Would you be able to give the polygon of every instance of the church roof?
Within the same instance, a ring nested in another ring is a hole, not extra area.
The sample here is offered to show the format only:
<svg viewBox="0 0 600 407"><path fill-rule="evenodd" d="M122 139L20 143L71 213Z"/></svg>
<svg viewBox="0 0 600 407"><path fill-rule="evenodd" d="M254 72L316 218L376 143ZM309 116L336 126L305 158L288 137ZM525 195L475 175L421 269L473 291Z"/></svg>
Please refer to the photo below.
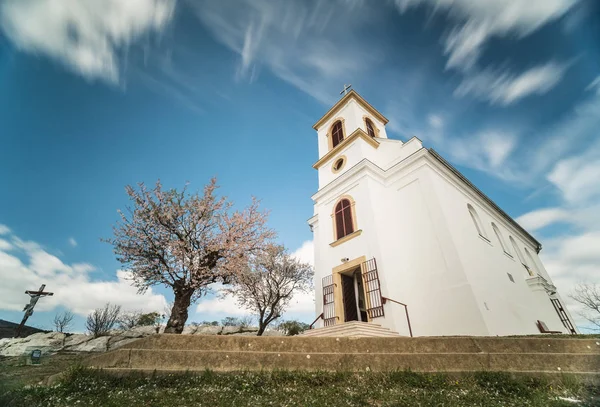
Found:
<svg viewBox="0 0 600 407"><path fill-rule="evenodd" d="M384 124L387 124L389 120L378 111L354 90L351 90L341 98L333 107L329 109L325 115L318 120L313 126L313 129L317 130L321 125L332 117L337 111L341 107L348 101L352 99L356 100L360 105Z"/></svg>
<svg viewBox="0 0 600 407"><path fill-rule="evenodd" d="M480 197L500 214L506 220L537 245L536 250L538 253L541 251L542 245L510 216L505 212L492 200L467 179L465 176L448 162L432 148L427 149L430 154L462 181L475 191Z"/></svg>

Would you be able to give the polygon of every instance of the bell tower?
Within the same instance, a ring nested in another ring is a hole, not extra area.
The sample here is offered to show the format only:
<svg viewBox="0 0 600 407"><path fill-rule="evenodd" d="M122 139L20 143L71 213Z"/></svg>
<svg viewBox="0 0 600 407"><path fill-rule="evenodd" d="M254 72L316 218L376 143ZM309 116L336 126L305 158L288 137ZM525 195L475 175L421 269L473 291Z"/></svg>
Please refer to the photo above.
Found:
<svg viewBox="0 0 600 407"><path fill-rule="evenodd" d="M387 140L386 126L388 120L355 91L345 87L342 98L312 127L317 131L319 160L313 166L319 173L319 188L323 187L360 161L365 158L373 160L375 152L383 141Z"/></svg>

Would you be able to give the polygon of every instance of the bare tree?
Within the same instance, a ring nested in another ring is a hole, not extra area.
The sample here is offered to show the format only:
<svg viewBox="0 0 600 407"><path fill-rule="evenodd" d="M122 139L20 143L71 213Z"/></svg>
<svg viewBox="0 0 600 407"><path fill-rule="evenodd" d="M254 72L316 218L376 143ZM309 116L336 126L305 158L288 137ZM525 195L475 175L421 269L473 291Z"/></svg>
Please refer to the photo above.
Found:
<svg viewBox="0 0 600 407"><path fill-rule="evenodd" d="M62 333L66 331L70 326L74 317L73 313L69 311L65 311L62 313L56 314L53 321L54 326L56 331Z"/></svg>
<svg viewBox="0 0 600 407"><path fill-rule="evenodd" d="M128 330L140 326L159 326L163 316L157 312L144 313L138 310L121 313L120 317L118 322L121 329Z"/></svg>
<svg viewBox="0 0 600 407"><path fill-rule="evenodd" d="M124 330L128 330L133 328L137 325L139 318L141 314L141 311L129 311L121 313L118 323L120 328Z"/></svg>
<svg viewBox="0 0 600 407"><path fill-rule="evenodd" d="M96 337L107 335L114 327L120 319L121 307L119 306L108 303L102 308L98 308L88 315L86 322L86 329Z"/></svg>
<svg viewBox="0 0 600 407"><path fill-rule="evenodd" d="M245 270L237 276L235 286L224 289L224 293L232 295L236 297L240 306L250 310L256 314L259 326L258 336L262 335L268 325L282 315L289 303L293 295L299 292L309 290L312 286L313 269L309 264L303 263L290 255L283 246L275 245L270 245L261 253L251 258Z"/></svg>
<svg viewBox="0 0 600 407"><path fill-rule="evenodd" d="M569 296L573 299L584 306L584 311L579 313L582 317L591 323L594 327L590 329L600 331L600 284L590 283L580 283L575 287L574 292Z"/></svg>
<svg viewBox="0 0 600 407"><path fill-rule="evenodd" d="M181 333L187 320L189 305L207 292L210 284L217 283L228 284L247 262L249 256L263 248L266 242L276 234L266 227L267 213L259 212L258 203L254 198L249 207L232 213L232 204L224 198L215 197L216 180L212 179L204 189L203 195L186 193L186 187L180 192L174 189L164 191L159 180L151 192L140 182L138 191L129 185L125 188L134 206L125 212L119 211L122 220L114 228L114 238L105 240L113 245L117 258L132 273L134 283L142 293L150 286L161 284L172 288L174 295L174 303L165 329L166 333Z"/></svg>

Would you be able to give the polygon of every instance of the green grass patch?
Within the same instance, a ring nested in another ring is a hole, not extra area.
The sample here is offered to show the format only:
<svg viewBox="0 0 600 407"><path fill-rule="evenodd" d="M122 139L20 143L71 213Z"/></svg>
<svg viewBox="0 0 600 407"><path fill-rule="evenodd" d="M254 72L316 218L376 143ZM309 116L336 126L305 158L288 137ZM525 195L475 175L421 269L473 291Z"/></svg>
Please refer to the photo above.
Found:
<svg viewBox="0 0 600 407"><path fill-rule="evenodd" d="M583 385L567 376L562 379L549 381L543 378L517 376L501 373L483 372L459 376L440 374L426 374L407 371L387 372L308 372L292 371L216 373L212 371L144 376L139 374L118 377L99 371L74 366L59 383L53 386L23 386L0 390L0 406L124 406L128 407L145 406L347 406L504 406L537 406L541 407L576 406L600 406L600 388ZM575 404L558 397L571 397L582 402Z"/></svg>

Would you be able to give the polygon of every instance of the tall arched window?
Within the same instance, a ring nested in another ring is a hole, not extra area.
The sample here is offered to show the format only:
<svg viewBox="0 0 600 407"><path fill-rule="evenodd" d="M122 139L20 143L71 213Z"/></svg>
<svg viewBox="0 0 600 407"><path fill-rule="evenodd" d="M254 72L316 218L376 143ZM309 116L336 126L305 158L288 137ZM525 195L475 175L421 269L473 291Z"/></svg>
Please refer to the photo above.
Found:
<svg viewBox="0 0 600 407"><path fill-rule="evenodd" d="M368 118L365 119L365 120L367 132L368 135L374 138L376 137L375 129L372 121Z"/></svg>
<svg viewBox="0 0 600 407"><path fill-rule="evenodd" d="M522 253L513 237L511 236L510 235L509 239L518 258L527 271L529 275L533 276L533 272L531 271L529 267L526 263Z"/></svg>
<svg viewBox="0 0 600 407"><path fill-rule="evenodd" d="M508 247L507 247L500 230L499 229L496 225L496 224L492 222L491 224L495 234L496 234L498 241L499 241L502 248L505 253L510 254Z"/></svg>
<svg viewBox="0 0 600 407"><path fill-rule="evenodd" d="M528 262L530 263L528 264L530 273L531 275L531 272L537 272L537 269L536 264L531 254L527 248L524 248Z"/></svg>
<svg viewBox="0 0 600 407"><path fill-rule="evenodd" d="M340 239L354 232L354 229L352 213L352 208L351 203L349 199L343 199L338 202L335 208L335 215L336 235L336 239Z"/></svg>
<svg viewBox="0 0 600 407"><path fill-rule="evenodd" d="M336 121L332 127L331 135L332 139L332 148L335 148L343 139L343 132L342 123L340 120Z"/></svg>
<svg viewBox="0 0 600 407"><path fill-rule="evenodd" d="M475 226L479 234L483 237L487 238L486 234L478 214L477 213L473 207L469 204L467 206L472 219Z"/></svg>

